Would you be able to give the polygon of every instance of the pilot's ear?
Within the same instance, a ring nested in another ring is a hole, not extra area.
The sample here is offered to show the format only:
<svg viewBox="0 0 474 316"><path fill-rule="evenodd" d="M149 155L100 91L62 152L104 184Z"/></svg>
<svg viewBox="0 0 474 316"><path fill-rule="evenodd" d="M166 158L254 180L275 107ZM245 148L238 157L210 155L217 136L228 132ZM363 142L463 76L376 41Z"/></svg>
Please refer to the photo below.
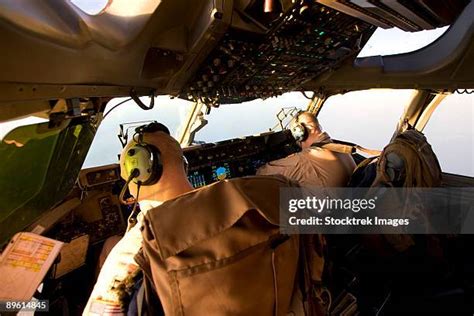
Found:
<svg viewBox="0 0 474 316"><path fill-rule="evenodd" d="M313 125L311 124L301 123L307 130L309 132L313 132L315 129Z"/></svg>

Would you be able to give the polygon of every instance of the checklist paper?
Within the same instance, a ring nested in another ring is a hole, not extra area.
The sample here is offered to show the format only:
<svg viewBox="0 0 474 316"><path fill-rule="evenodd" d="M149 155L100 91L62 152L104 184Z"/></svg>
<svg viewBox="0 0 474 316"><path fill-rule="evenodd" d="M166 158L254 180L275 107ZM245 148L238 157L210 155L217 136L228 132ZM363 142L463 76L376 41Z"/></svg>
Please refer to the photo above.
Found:
<svg viewBox="0 0 474 316"><path fill-rule="evenodd" d="M32 233L22 232L15 235L1 255L0 260L0 284L3 284L0 288L0 301L11 300L16 300L29 301L32 297L61 250L64 243Z"/></svg>

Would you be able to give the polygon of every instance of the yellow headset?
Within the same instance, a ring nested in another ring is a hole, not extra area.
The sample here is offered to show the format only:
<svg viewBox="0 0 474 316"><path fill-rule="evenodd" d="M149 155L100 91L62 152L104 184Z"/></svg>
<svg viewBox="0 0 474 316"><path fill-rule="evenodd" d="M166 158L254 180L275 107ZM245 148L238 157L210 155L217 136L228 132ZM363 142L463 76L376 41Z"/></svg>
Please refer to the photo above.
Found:
<svg viewBox="0 0 474 316"><path fill-rule="evenodd" d="M160 131L170 135L169 129L165 125L155 122L136 128L133 140L137 143L126 150L122 167L129 182L132 181L137 184L142 185L152 185L156 183L160 180L163 170L163 166L161 157L161 153L158 148L143 141L143 135L146 133L152 133Z"/></svg>
<svg viewBox="0 0 474 316"><path fill-rule="evenodd" d="M129 225L127 231L137 223L137 208L139 191L142 185L152 185L158 182L162 176L163 168L161 153L158 148L143 141L143 135L146 133L152 133L160 131L170 135L169 129L163 124L156 122L149 123L151 124L141 126L136 128L133 138L136 144L127 149L124 154L125 156L122 161L121 168L124 172L127 179L126 183L122 189L119 198L120 202L127 205L134 204L128 219ZM135 199L130 202L123 200L128 184L132 181L137 184L137 191Z"/></svg>

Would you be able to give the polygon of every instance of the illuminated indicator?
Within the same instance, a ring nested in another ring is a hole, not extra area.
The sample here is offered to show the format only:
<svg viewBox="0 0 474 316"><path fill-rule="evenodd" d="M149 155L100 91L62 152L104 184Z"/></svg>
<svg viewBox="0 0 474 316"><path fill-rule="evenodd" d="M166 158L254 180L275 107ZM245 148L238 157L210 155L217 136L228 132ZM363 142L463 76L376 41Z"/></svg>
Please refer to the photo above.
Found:
<svg viewBox="0 0 474 316"><path fill-rule="evenodd" d="M198 172L194 172L194 173L188 176L189 181L190 181L194 188L197 188L206 185L206 183L204 175L203 175Z"/></svg>
<svg viewBox="0 0 474 316"><path fill-rule="evenodd" d="M214 166L212 168L212 177L213 181L218 181L230 178L232 177L229 166L227 163L223 163L225 164L218 166L220 165Z"/></svg>
<svg viewBox="0 0 474 316"><path fill-rule="evenodd" d="M224 167L220 167L218 168L217 168L215 172L218 180L222 180L226 178L227 176L227 169Z"/></svg>

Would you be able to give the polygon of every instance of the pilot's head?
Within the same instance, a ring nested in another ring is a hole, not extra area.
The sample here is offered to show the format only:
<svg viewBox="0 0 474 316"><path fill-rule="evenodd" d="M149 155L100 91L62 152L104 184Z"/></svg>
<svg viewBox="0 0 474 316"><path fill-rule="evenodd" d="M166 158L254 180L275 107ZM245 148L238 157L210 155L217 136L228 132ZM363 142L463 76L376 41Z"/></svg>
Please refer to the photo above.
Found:
<svg viewBox="0 0 474 316"><path fill-rule="evenodd" d="M315 116L309 112L304 111L297 114L294 119L290 123L290 128L294 136L301 148L309 148L313 144L323 131L321 126Z"/></svg>
<svg viewBox="0 0 474 316"><path fill-rule="evenodd" d="M150 184L141 184L138 196L138 201L148 200L164 202L192 189L192 187L187 178L184 161L183 153L179 143L172 137L164 131L156 131L154 132L147 132L143 133L140 143L145 145L149 148L153 150L157 149L159 153L159 159L162 167L159 173L159 180ZM121 177L125 180L129 180L130 172L126 167L126 158L130 153L130 149L137 145L137 138L128 143L121 153L120 157ZM130 193L137 198L138 186L136 181L131 180L129 186Z"/></svg>

